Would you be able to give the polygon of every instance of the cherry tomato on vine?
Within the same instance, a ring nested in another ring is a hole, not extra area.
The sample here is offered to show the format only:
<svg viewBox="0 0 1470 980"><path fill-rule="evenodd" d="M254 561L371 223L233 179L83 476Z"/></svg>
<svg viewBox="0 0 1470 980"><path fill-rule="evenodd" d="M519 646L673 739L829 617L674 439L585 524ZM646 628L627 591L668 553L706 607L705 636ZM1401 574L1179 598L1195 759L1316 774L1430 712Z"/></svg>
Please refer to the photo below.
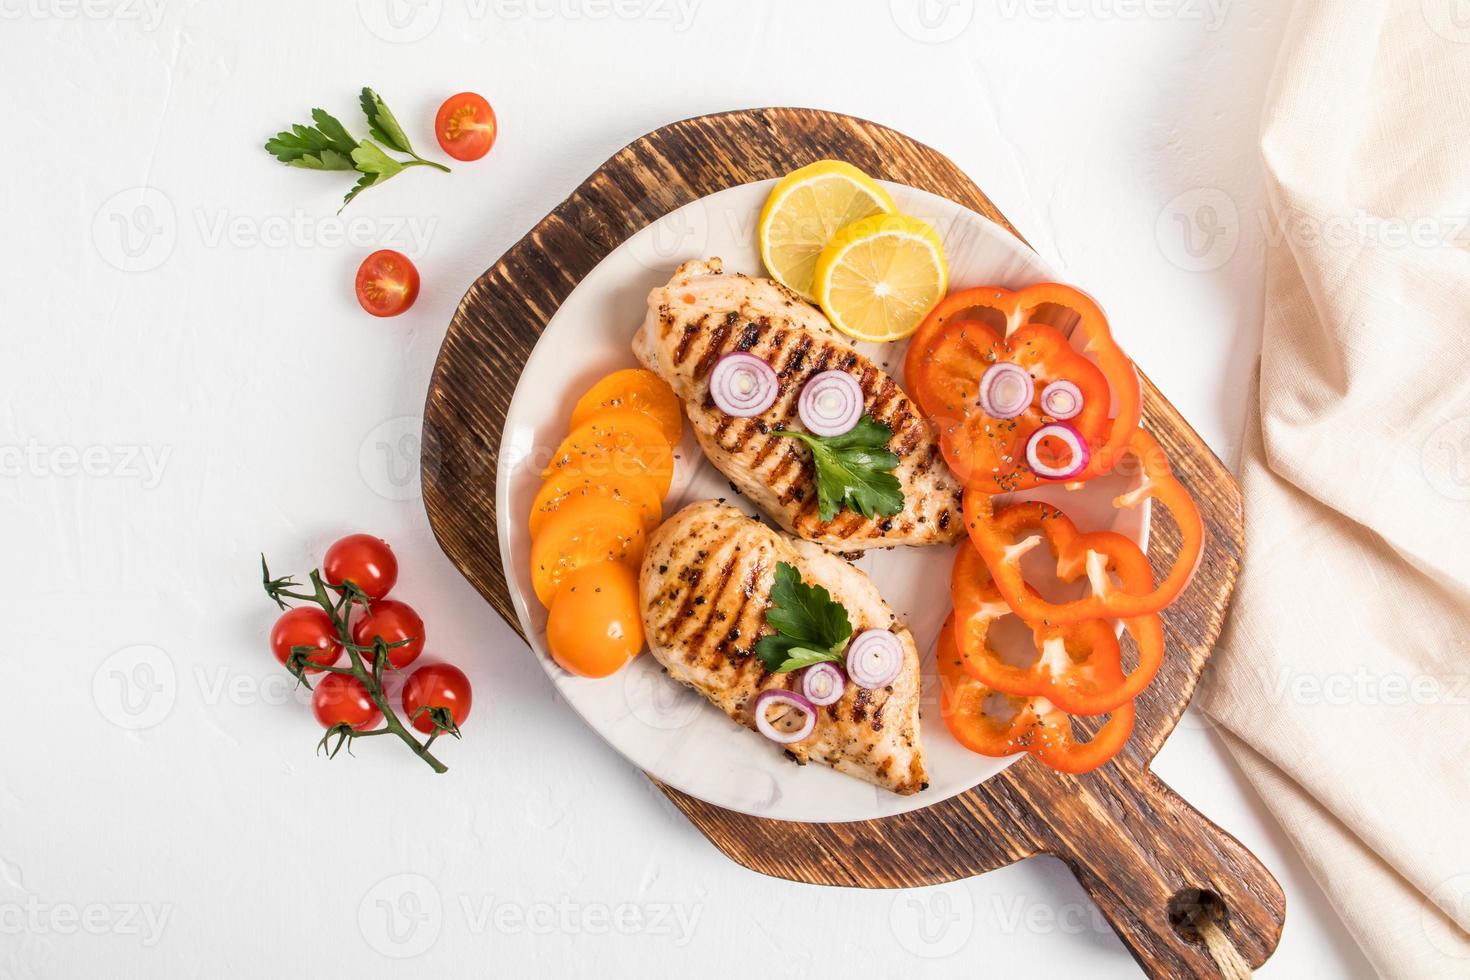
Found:
<svg viewBox="0 0 1470 980"><path fill-rule="evenodd" d="M350 580L371 599L376 600L385 597L397 581L398 563L390 546L379 537L358 532L338 540L327 550L323 564L323 570L327 583L338 586Z"/></svg>
<svg viewBox="0 0 1470 980"><path fill-rule="evenodd" d="M435 130L439 144L446 154L457 160L469 162L483 158L494 144L498 131L496 116L488 101L476 93L466 92L453 95L442 104L436 115Z"/></svg>
<svg viewBox="0 0 1470 980"><path fill-rule="evenodd" d="M360 646L371 646L377 636L388 644L410 639L408 644L389 649L388 659L392 667L401 669L415 661L423 651L425 635L423 619L406 603L392 599L383 599L372 603L370 610L351 626L353 642ZM369 664L374 659L372 653L366 652L361 655Z"/></svg>
<svg viewBox="0 0 1470 980"><path fill-rule="evenodd" d="M426 733L434 732L435 726L428 711L418 714L421 708L448 708L455 725L462 725L470 713L473 698L470 683L464 672L449 664L428 664L415 671L405 683L402 703L406 717L417 730Z"/></svg>
<svg viewBox="0 0 1470 980"><path fill-rule="evenodd" d="M414 264L403 254L393 250L384 249L372 253L364 259L357 272L355 282L356 296L362 308L374 316L383 317L396 316L410 308L416 300L420 286L420 276Z"/></svg>
<svg viewBox="0 0 1470 980"><path fill-rule="evenodd" d="M270 636L270 644L273 654L283 665L287 664L293 648L300 646L315 647L318 652L308 655L309 662L326 666L335 664L344 650L329 616L321 608L304 606L291 609L280 616L273 627ZM307 672L314 673L322 672L308 667Z"/></svg>
<svg viewBox="0 0 1470 980"><path fill-rule="evenodd" d="M313 711L320 724L327 730L344 724L360 731L373 729L383 718L382 714L373 702L365 686L356 678L348 674L331 673L316 684L312 699Z"/></svg>

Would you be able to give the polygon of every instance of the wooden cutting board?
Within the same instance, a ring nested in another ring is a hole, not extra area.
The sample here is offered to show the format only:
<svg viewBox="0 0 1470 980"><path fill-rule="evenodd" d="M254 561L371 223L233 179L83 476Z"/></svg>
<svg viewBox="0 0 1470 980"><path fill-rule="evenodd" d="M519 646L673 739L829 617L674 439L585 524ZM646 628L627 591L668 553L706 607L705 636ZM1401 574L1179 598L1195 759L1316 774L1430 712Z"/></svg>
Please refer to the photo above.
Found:
<svg viewBox="0 0 1470 980"><path fill-rule="evenodd" d="M1266 961L1280 940L1285 900L1278 883L1250 852L1179 798L1147 769L1187 704L1218 635L1239 567L1243 538L1240 492L1228 471L1146 377L1144 418L1200 506L1210 535L1199 571L1186 596L1163 614L1170 652L1159 676L1139 701L1136 731L1123 755L1097 772L1077 778L1050 772L1029 757L959 797L902 816L844 824L800 824L755 818L702 803L667 786L659 786L712 843L740 864L762 873L808 883L881 888L929 885L965 878L1041 853L1067 862L1144 970L1154 977L1213 976L1219 972L1188 917L1202 906L1252 967ZM940 193L1016 232L978 187L942 154L891 129L853 117L809 109L773 108L715 114L679 122L650 133L618 152L472 284L450 324L427 394L422 471L427 516L443 549L490 604L519 632L501 564L495 514L495 455L519 373L545 325L571 290L614 247L670 210L730 186L781 175L822 158L843 158L875 176ZM1159 569L1171 565L1178 543L1177 529L1155 509L1148 552Z"/></svg>

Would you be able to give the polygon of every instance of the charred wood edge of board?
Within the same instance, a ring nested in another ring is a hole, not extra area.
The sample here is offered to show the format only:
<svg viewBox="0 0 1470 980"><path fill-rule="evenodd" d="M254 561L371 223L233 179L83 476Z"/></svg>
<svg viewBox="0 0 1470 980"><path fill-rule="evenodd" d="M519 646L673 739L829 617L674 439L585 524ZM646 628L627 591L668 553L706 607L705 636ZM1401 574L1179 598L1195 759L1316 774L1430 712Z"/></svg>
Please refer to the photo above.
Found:
<svg viewBox="0 0 1470 980"><path fill-rule="evenodd" d="M1140 700L1135 738L1117 763L1084 777L1059 776L1028 759L958 797L903 816L846 824L791 824L732 813L659 785L712 842L739 863L763 873L805 882L870 887L903 887L957 880L1040 853L1055 854L1071 866L1145 970L1156 976L1214 972L1205 950L1175 938L1164 910L1168 897L1187 887L1213 889L1227 902L1226 933L1253 965L1265 961L1278 942L1285 904L1278 885L1256 859L1147 772L1147 765L1182 714L1220 630L1241 557L1243 526L1239 491L1227 470L1145 377L1145 419L1201 507L1210 539L1191 590L1164 615L1170 654L1158 679ZM878 124L817 109L767 108L695 117L647 134L617 152L471 286L451 321L431 380L425 410L422 470L425 504L433 531L445 552L514 630L521 632L501 566L495 516L496 461L502 426L520 372L547 321L572 289L607 253L646 224L687 202L736 184L773 177L820 158L842 157L876 175L938 192L1017 232L977 187L943 154ZM1172 524L1155 518L1149 551L1159 568L1168 565L1178 544Z"/></svg>

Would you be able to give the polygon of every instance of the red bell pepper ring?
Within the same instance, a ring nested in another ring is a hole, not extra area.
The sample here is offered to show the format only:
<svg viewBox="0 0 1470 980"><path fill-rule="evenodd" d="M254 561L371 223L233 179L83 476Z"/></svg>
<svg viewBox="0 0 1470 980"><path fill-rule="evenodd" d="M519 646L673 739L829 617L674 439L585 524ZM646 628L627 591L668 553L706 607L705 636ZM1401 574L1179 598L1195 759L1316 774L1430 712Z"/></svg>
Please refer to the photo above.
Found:
<svg viewBox="0 0 1470 980"><path fill-rule="evenodd" d="M1090 296L1069 286L1047 282L1015 292L995 287L978 287L953 293L934 308L918 329L906 355L905 378L912 397L937 426L946 461L968 487L990 493L1011 492L1057 481L1034 472L1027 461L1026 444L1039 427L1053 420L1041 410L1041 394L1050 382L1064 380L1074 383L1084 396L1081 413L1065 422L1081 434L1092 456L1085 468L1066 479L1077 483L1109 472L1109 463L1118 459L1141 417L1141 386L1136 369L1112 337L1105 314ZM1005 420L989 416L980 408L979 387L988 366L1001 361L1016 363L1032 376L1035 388L1032 403L1021 415ZM1080 353L1068 340L1069 332L1081 329L1085 340Z"/></svg>
<svg viewBox="0 0 1470 980"><path fill-rule="evenodd" d="M1191 497L1173 475L1166 456L1153 438L1139 429L1130 443L1130 454L1139 460L1145 480L1138 488L1114 499L1115 507L1132 507L1153 496L1168 508L1180 530L1181 546L1168 575L1155 587L1148 559L1133 541L1115 532L1081 533L1061 509L1032 500L996 510L991 496L967 490L964 496L964 514L970 538L986 564L1003 596L1024 619L1051 624L1068 624L1090 619L1139 617L1159 612L1182 594L1197 567L1203 550L1203 520ZM1020 564L1025 554L1044 541L1057 562L1057 576L1067 583L1086 576L1093 589L1088 596L1068 602L1051 603L1027 588ZM1150 576L1146 587L1143 570ZM1039 530L1040 537L1026 533Z"/></svg>
<svg viewBox="0 0 1470 980"><path fill-rule="evenodd" d="M1127 702L1117 708L1089 742L1078 741L1074 735L1070 716L1040 698L1010 696L992 690L968 674L954 642L953 616L942 629L936 656L941 685L940 709L943 720L955 739L971 751L990 757L1005 757L1024 751L1035 755L1042 763L1059 772L1080 774L1092 771L1114 758L1131 736L1135 718L1134 704Z"/></svg>
<svg viewBox="0 0 1470 980"><path fill-rule="evenodd" d="M959 548L952 575L956 645L965 670L991 690L1019 697L1042 697L1070 715L1108 714L1137 697L1151 683L1162 663L1165 646L1163 624L1156 613L1122 621L1137 649L1137 663L1131 672L1124 674L1120 645L1111 620L1094 619L1066 625L1051 625L1022 621L1031 629L1038 656L1025 667L1009 662L990 647L988 637L992 623L1013 612L975 548L966 544ZM1152 587L1152 577L1146 570L1132 564L1127 570L1140 590Z"/></svg>

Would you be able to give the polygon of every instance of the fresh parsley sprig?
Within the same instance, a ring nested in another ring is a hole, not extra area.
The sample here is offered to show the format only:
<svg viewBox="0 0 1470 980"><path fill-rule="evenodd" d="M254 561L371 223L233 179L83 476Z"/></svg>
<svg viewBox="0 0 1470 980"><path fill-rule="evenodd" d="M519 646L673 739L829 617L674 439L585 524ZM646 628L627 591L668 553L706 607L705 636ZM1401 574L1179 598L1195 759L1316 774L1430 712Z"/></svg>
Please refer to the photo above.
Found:
<svg viewBox="0 0 1470 980"><path fill-rule="evenodd" d="M382 183L410 167L427 166L448 173L451 169L441 163L423 158L414 151L404 130L378 94L365 86L360 93L360 103L368 124L370 139L357 140L339 120L320 108L311 110L312 126L296 124L266 142L265 149L283 163L298 168L327 171L353 171L362 175L346 195L338 213L364 190ZM412 158L406 161L391 157L378 143Z"/></svg>
<svg viewBox="0 0 1470 980"><path fill-rule="evenodd" d="M784 562L778 562L769 607L766 613L767 623L779 632L760 638L754 650L768 671L775 673L785 673L826 661L841 663L852 629L846 609L832 598L825 587L806 585L796 567Z"/></svg>
<svg viewBox="0 0 1470 980"><path fill-rule="evenodd" d="M814 459L820 518L830 522L842 508L854 509L864 517L891 516L900 512L904 503L901 481L891 473L899 465L899 458L886 448L893 434L891 428L865 415L854 428L839 436L822 437L799 431L783 431L778 434L799 440L809 447Z"/></svg>

